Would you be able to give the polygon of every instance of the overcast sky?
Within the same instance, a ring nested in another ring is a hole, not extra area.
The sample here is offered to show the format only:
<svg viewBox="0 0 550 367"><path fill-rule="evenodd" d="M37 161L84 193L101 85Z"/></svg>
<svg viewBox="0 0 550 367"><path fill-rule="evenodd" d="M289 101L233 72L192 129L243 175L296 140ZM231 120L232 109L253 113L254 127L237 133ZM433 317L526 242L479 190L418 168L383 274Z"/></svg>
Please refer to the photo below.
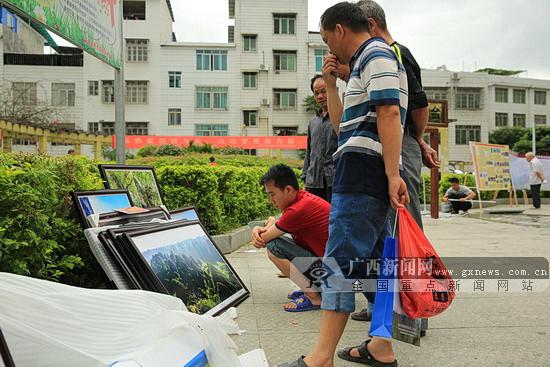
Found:
<svg viewBox="0 0 550 367"><path fill-rule="evenodd" d="M550 0L542 0L379 0L380 4L385 10L389 28L394 38L410 48L422 68L434 68L443 64L455 71L471 71L486 67L525 70L524 77L550 79L550 23L548 19L550 12ZM206 0L196 1L170 0L175 14L174 28L179 42L227 42L228 9L227 0ZM309 0L309 30L318 31L319 17L326 8L338 2L334 0Z"/></svg>

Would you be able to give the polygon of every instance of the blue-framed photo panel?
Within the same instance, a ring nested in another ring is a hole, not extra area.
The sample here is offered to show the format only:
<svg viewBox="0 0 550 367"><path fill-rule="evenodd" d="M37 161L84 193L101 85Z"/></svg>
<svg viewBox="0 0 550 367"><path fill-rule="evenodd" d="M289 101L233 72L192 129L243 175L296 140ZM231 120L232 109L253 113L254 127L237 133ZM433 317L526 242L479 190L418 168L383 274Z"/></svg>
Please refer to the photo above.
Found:
<svg viewBox="0 0 550 367"><path fill-rule="evenodd" d="M73 203L78 214L81 224L85 228L89 228L91 227L87 219L91 214L102 214L112 212L116 210L131 207L133 206L133 201L129 194L128 190L112 189L108 189L104 190L82 191L72 192Z"/></svg>

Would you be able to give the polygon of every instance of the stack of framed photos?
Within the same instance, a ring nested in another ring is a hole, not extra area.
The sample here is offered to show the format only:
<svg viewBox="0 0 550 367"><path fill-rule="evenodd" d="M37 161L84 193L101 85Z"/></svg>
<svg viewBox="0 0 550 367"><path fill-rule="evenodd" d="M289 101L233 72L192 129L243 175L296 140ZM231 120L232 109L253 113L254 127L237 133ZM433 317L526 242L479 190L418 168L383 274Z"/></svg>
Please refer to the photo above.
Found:
<svg viewBox="0 0 550 367"><path fill-rule="evenodd" d="M202 225L195 207L189 207L167 212L153 166L99 165L106 190L73 192L73 199L92 251L102 267L117 288L146 290L172 295L181 299L189 311L200 314L217 315L229 307L237 305L249 296L249 292L243 283Z"/></svg>
<svg viewBox="0 0 550 367"><path fill-rule="evenodd" d="M98 237L119 271L125 278L130 288L152 291L173 295L181 299L191 313L217 315L229 307L237 305L249 296L249 292L235 271L217 247L200 222L183 220L169 223L122 226L99 233Z"/></svg>
<svg viewBox="0 0 550 367"><path fill-rule="evenodd" d="M170 215L160 208L153 208L145 210L140 210L133 213L128 212L128 208L133 207L133 202L127 190L97 190L93 191L76 191L72 193L73 201L81 223L83 228L100 227L111 225L119 225L134 222L147 222L156 219L161 219L166 220L170 219Z"/></svg>

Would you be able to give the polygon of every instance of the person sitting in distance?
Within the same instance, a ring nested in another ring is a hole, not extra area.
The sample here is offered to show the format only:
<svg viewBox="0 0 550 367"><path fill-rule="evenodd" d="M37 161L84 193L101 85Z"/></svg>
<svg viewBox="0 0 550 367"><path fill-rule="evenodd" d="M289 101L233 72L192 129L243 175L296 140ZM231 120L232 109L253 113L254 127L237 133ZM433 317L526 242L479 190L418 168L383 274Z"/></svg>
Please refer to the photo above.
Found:
<svg viewBox="0 0 550 367"><path fill-rule="evenodd" d="M471 207L472 207L472 203L469 201L476 197L475 193L467 187L459 184L459 179L453 176L450 180L451 186L446 192L444 198L443 198L446 203L450 203L451 207L451 214L458 214L460 209L466 214Z"/></svg>

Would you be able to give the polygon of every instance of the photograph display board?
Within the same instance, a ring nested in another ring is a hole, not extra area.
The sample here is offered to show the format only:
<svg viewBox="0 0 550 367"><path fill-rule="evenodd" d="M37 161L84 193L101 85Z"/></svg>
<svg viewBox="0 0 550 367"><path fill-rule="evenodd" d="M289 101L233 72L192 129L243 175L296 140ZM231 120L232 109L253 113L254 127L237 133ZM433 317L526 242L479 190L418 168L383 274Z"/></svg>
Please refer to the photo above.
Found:
<svg viewBox="0 0 550 367"><path fill-rule="evenodd" d="M512 187L512 180L510 170L510 152L509 147L504 145L486 144L470 142L470 147L472 158L474 165L475 176L477 189L480 191L492 191L507 190Z"/></svg>
<svg viewBox="0 0 550 367"><path fill-rule="evenodd" d="M112 212L116 210L131 207L133 204L130 196L128 190L98 190L94 191L76 191L72 193L73 202L79 215L81 222L86 229L90 227L86 218L90 215L95 214L102 214Z"/></svg>
<svg viewBox="0 0 550 367"><path fill-rule="evenodd" d="M510 158L512 181L516 190L530 190L529 178L531 174L530 164L526 160L524 157L520 157L512 154ZM550 178L550 157L544 157L538 156L537 158L543 166L543 170L547 181L543 183L541 187L541 191L550 191L550 180L547 178Z"/></svg>
<svg viewBox="0 0 550 367"><path fill-rule="evenodd" d="M122 47L120 35L122 31L121 16L120 12L122 8L119 1L114 0L3 0L8 4L35 21L44 25L52 31L96 57L116 68L120 68L121 64Z"/></svg>
<svg viewBox="0 0 550 367"><path fill-rule="evenodd" d="M248 297L249 293L242 281L210 237L199 221L175 223L147 229L141 232L126 233L121 236L133 245L148 267L159 281L166 292L181 299L190 312L201 314L216 315L228 308L241 302Z"/></svg>
<svg viewBox="0 0 550 367"><path fill-rule="evenodd" d="M135 206L145 208L160 207L163 203L160 188L158 184L155 172L154 167L150 166L109 165L99 165L100 172L106 188L115 189L124 189L128 190Z"/></svg>

